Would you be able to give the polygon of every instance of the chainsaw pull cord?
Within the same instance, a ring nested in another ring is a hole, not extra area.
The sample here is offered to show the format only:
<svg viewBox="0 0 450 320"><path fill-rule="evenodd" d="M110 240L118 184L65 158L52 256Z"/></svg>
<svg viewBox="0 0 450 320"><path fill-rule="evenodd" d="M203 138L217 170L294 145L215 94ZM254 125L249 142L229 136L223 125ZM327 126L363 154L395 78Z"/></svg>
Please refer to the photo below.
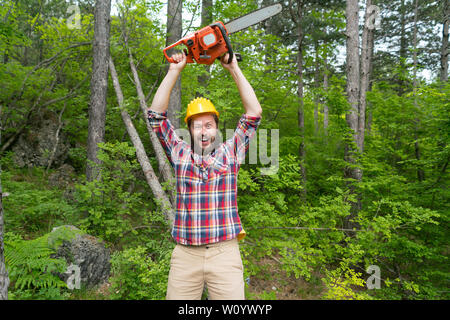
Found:
<svg viewBox="0 0 450 320"><path fill-rule="evenodd" d="M218 23L211 24L210 26L214 27L214 26L218 27L221 32L223 38L225 42L228 49L229 56L227 64L229 64L232 62L233 58L233 52L231 44L226 31L222 24L217 22Z"/></svg>

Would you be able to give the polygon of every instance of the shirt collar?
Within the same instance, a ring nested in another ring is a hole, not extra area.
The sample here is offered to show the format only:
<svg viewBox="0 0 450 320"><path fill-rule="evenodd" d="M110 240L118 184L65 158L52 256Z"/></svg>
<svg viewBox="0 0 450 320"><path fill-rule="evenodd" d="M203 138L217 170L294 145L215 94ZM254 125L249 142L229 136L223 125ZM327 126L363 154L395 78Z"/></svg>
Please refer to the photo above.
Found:
<svg viewBox="0 0 450 320"><path fill-rule="evenodd" d="M193 160L194 164L201 167L202 166L208 166L214 162L215 155L216 151L216 149L213 149L209 154L205 155L200 155L194 152L192 148L191 147L190 153L191 151L191 159Z"/></svg>

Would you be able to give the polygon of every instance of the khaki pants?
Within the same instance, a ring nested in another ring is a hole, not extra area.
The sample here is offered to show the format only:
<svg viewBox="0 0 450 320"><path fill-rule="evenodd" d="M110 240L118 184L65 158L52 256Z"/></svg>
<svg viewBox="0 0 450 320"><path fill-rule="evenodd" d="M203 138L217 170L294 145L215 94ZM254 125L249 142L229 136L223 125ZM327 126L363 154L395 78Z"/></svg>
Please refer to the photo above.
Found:
<svg viewBox="0 0 450 320"><path fill-rule="evenodd" d="M201 299L204 286L206 283L209 295L207 299L216 300L245 300L244 291L243 268L237 239L211 244L199 246L186 246L177 244L172 254L168 283L166 300L197 300Z"/></svg>

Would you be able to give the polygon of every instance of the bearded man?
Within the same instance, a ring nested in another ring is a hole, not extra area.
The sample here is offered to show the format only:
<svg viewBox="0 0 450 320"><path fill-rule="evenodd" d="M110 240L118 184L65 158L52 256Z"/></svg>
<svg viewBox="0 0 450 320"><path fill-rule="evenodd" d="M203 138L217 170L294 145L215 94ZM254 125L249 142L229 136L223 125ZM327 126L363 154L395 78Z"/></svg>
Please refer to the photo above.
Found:
<svg viewBox="0 0 450 320"><path fill-rule="evenodd" d="M186 56L180 53L172 56L175 62L170 64L168 72L157 90L151 106L148 110L148 120L156 133L175 172L177 197L175 219L171 235L177 244L172 253L166 298L180 300L201 299L204 286L208 288L209 300L234 300L245 299L244 290L243 267L238 243L245 235L238 212L237 201L237 183L238 171L247 153L250 139L255 133L260 123L262 110L254 91L239 67L235 55L229 64L227 53L220 60L221 66L230 73L238 89L245 112L241 117L233 136L219 145L217 137L219 114L211 101L205 98L197 98L190 102L187 108L185 120L191 136L191 144L182 140L176 133L167 116L167 112L170 94L179 76L186 65Z"/></svg>

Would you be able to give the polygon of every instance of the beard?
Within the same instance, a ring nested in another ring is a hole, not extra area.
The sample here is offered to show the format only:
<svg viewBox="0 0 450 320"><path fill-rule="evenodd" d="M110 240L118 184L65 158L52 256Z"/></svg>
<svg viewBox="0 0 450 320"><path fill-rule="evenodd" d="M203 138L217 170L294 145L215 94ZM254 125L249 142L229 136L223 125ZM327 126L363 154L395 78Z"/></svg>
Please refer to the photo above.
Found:
<svg viewBox="0 0 450 320"><path fill-rule="evenodd" d="M211 153L216 147L216 141L215 136L211 137L200 135L199 136L195 138L191 136L191 146L193 149L195 153L205 156Z"/></svg>

